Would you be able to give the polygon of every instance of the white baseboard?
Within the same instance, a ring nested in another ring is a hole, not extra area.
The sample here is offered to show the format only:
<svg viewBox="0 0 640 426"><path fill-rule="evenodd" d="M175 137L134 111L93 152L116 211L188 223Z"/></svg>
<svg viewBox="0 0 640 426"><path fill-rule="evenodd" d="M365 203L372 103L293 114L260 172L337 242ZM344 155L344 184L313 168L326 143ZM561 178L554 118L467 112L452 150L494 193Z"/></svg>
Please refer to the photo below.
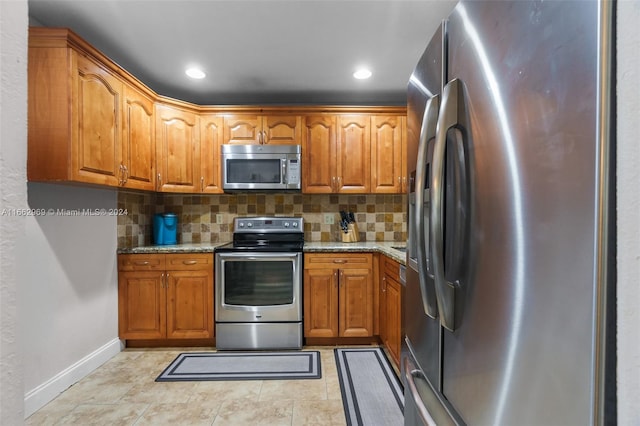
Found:
<svg viewBox="0 0 640 426"><path fill-rule="evenodd" d="M68 388L86 376L123 350L124 345L121 340L116 338L104 345L67 368L34 389L25 394L24 403L24 407L25 419L51 401Z"/></svg>

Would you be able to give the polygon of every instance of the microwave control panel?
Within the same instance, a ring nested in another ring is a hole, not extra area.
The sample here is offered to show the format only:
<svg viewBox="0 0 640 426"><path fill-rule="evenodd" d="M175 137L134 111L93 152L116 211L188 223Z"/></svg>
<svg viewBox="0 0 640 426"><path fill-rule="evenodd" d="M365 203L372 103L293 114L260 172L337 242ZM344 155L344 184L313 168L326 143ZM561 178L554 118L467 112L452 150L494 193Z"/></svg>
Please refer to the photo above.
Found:
<svg viewBox="0 0 640 426"><path fill-rule="evenodd" d="M289 159L288 163L287 184L296 184L300 182L300 159Z"/></svg>

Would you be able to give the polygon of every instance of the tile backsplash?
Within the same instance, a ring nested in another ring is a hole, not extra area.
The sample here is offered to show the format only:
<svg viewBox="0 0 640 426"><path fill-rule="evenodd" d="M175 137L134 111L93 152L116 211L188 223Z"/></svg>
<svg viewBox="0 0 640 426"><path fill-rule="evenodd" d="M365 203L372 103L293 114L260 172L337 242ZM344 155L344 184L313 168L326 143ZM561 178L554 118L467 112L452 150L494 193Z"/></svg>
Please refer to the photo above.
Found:
<svg viewBox="0 0 640 426"><path fill-rule="evenodd" d="M406 195L380 195L376 194L358 195L335 194L327 195L305 194L243 194L193 195L155 193L140 193L118 192L118 208L126 210L126 214L118 216L118 248L128 248L152 244L152 214L169 212L178 214L178 243L201 243L231 241L232 237L233 219L238 216L303 216L304 221L305 241L340 241L339 223L341 210L354 212L360 233L360 241L406 241ZM324 224L327 213L333 216L334 224Z"/></svg>

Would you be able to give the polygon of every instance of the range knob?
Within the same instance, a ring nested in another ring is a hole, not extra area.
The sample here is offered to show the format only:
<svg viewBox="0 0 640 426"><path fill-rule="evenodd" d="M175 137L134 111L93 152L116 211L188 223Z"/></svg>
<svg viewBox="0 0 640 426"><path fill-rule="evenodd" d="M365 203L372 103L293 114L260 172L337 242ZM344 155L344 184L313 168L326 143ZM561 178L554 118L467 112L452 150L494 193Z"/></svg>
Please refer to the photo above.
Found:
<svg viewBox="0 0 640 426"><path fill-rule="evenodd" d="M293 222L293 227L296 228L298 227L298 223L297 222Z"/></svg>
<svg viewBox="0 0 640 426"><path fill-rule="evenodd" d="M287 228L289 227L289 222L284 222L284 227Z"/></svg>
<svg viewBox="0 0 640 426"><path fill-rule="evenodd" d="M244 223L243 222L239 222L238 226L240 227L238 228L243 228L244 227Z"/></svg>
<svg viewBox="0 0 640 426"><path fill-rule="evenodd" d="M247 225L248 228L252 228L253 226L252 222L248 222Z"/></svg>

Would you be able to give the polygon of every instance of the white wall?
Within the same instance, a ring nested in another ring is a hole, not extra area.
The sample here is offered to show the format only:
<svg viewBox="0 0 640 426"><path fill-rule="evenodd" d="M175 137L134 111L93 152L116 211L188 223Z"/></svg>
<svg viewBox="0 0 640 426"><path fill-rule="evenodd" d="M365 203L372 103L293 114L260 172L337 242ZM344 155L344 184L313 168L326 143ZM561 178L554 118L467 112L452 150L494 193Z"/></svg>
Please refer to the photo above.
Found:
<svg viewBox="0 0 640 426"><path fill-rule="evenodd" d="M617 112L617 169L618 189L617 193L618 243L617 251L618 257L618 306L617 311L618 331L618 425L640 425L640 330L640 85L640 33L638 29L640 22L640 0L620 0L618 4L617 23L618 27Z"/></svg>
<svg viewBox="0 0 640 426"><path fill-rule="evenodd" d="M118 195L112 190L29 183L28 188L28 205L36 211L49 211L45 216L25 217L26 235L19 245L18 269L20 282L20 335L29 337L22 342L24 370L25 416L29 415L121 350L117 332L117 278L116 255L117 245L116 216L83 214L83 210L94 211L115 209ZM67 212L81 215L68 217Z"/></svg>
<svg viewBox="0 0 640 426"><path fill-rule="evenodd" d="M0 201L0 210L26 207L25 163L26 159L27 87L26 69L27 65L27 0L19 1L0 1ZM24 236L24 224L20 217L4 215L0 216L0 425L17 425L22 422L24 393L23 389L20 340L18 329L18 319L17 292L19 281L16 269L17 257L15 246Z"/></svg>

